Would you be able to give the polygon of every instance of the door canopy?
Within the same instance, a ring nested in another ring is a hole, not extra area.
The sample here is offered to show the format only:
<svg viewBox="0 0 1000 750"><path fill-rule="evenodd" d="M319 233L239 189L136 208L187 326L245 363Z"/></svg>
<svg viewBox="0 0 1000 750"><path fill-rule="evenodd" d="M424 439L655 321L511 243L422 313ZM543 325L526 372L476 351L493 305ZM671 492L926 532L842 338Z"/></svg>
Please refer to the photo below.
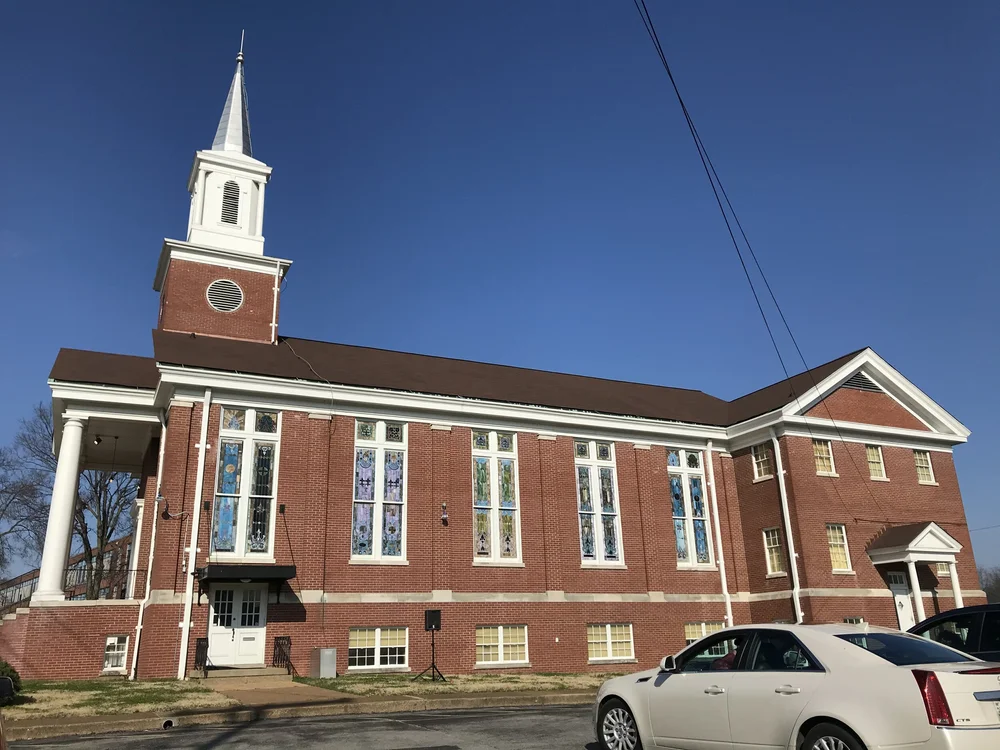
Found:
<svg viewBox="0 0 1000 750"><path fill-rule="evenodd" d="M955 563L957 554L963 549L961 544L934 522L919 523L888 527L874 540L868 545L867 553L874 564L922 562L927 563Z"/></svg>

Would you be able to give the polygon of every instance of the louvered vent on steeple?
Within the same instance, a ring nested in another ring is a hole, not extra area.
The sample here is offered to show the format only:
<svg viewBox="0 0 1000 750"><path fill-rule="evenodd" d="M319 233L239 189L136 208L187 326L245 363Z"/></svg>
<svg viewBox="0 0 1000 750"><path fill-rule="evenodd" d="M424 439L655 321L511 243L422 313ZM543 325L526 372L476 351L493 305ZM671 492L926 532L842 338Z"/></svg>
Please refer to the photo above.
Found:
<svg viewBox="0 0 1000 750"><path fill-rule="evenodd" d="M239 202L239 194L240 190L237 182L231 180L224 183L223 190L221 216L221 222L236 225L238 224Z"/></svg>
<svg viewBox="0 0 1000 750"><path fill-rule="evenodd" d="M853 375L843 383L843 387L872 392L882 392L881 388L860 371Z"/></svg>

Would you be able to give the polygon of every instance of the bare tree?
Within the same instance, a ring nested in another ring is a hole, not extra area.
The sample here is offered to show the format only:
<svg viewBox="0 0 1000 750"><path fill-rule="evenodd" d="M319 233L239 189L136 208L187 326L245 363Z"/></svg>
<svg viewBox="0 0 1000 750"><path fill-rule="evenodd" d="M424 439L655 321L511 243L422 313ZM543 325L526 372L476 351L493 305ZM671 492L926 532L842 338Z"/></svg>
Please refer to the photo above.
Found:
<svg viewBox="0 0 1000 750"><path fill-rule="evenodd" d="M81 474L74 517L73 553L82 553L87 586L87 598L96 599L109 572L105 555L112 542L130 530L131 518L130 511L138 490L138 481L128 472L100 470L86 470ZM42 498L43 515L47 518L48 504L58 459L52 453L54 431L51 410L46 404L38 404L34 409L31 417L22 420L14 442L14 454L16 458L16 472L20 479L31 486L37 497ZM27 535L35 544L36 552L40 553L44 535L44 520L39 530Z"/></svg>
<svg viewBox="0 0 1000 750"><path fill-rule="evenodd" d="M978 571L981 587L986 593L988 602L1000 602L1000 566L978 567Z"/></svg>
<svg viewBox="0 0 1000 750"><path fill-rule="evenodd" d="M41 498L34 483L24 478L19 470L17 456L11 449L0 447L0 574L6 570L14 557L21 556L29 559L34 556L41 530L39 522L43 515L45 502Z"/></svg>

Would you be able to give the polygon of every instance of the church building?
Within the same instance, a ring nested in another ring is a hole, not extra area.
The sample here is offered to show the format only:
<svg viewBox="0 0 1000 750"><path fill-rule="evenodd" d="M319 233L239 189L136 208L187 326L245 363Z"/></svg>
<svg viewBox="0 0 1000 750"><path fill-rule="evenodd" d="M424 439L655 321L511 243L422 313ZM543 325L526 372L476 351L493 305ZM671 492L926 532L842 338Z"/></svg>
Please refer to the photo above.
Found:
<svg viewBox="0 0 1000 750"><path fill-rule="evenodd" d="M983 601L952 453L970 434L964 426L870 348L862 349L732 401L693 391L301 339L279 333L282 286L293 261L265 252L264 215L272 168L253 156L241 52L212 147L196 152L187 187L191 195L187 235L164 241L152 278L159 305L150 356L61 349L49 374L58 461L38 582L29 604L3 617L0 652L26 678L185 677L206 669L282 666L307 675L315 648L335 648L337 672L420 672L431 660L425 613L440 611L436 663L445 674L501 669L547 672L622 671L650 667L696 638L735 623L864 621L903 629L936 612ZM140 478L125 598L80 600L66 595L71 526L81 470L113 465Z"/></svg>

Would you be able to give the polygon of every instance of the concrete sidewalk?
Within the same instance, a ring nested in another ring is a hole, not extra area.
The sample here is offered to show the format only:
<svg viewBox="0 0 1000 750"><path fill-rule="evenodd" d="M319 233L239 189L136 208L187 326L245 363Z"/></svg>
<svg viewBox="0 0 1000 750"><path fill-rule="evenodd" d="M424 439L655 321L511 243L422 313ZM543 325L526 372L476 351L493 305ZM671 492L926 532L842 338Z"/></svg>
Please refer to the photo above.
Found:
<svg viewBox="0 0 1000 750"><path fill-rule="evenodd" d="M202 711L189 711L22 720L5 722L8 740L12 741L120 732L159 732L182 726L238 724L258 722L265 719L426 711L430 710L511 707L547 705L578 705L592 703L596 691L572 691L469 693L446 697L391 696L355 696L295 683L295 691L289 688L233 690L242 693L253 693L245 697L251 702L240 707ZM292 702L293 693L307 699ZM320 701L314 691L320 691L325 700Z"/></svg>

